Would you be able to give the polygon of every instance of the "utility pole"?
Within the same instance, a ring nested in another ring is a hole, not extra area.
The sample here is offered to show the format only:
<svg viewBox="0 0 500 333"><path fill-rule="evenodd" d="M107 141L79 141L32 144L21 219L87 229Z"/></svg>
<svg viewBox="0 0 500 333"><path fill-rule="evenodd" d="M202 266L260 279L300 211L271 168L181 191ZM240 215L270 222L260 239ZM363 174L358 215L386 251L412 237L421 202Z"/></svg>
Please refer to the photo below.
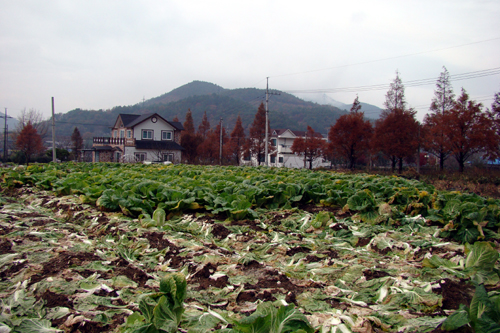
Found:
<svg viewBox="0 0 500 333"><path fill-rule="evenodd" d="M219 160L219 165L222 165L222 152L223 148L222 133L222 122L223 118L221 116L220 121L220 143Z"/></svg>
<svg viewBox="0 0 500 333"><path fill-rule="evenodd" d="M53 162L56 162L56 156L55 139L55 128L54 103L54 97L52 97L52 147L52 152Z"/></svg>
<svg viewBox="0 0 500 333"><path fill-rule="evenodd" d="M269 125L269 118L268 113L269 115L268 103L269 99L269 95L281 95L278 93L269 93L268 85L268 81L269 77L266 78L267 81L266 86L266 100L265 109L266 113L265 128L265 166L269 166L268 148L269 134L268 132L269 128L268 123Z"/></svg>
<svg viewBox="0 0 500 333"><path fill-rule="evenodd" d="M7 159L7 135L8 131L7 118L7 108L5 108L5 117L4 134L4 151L3 162L5 163Z"/></svg>

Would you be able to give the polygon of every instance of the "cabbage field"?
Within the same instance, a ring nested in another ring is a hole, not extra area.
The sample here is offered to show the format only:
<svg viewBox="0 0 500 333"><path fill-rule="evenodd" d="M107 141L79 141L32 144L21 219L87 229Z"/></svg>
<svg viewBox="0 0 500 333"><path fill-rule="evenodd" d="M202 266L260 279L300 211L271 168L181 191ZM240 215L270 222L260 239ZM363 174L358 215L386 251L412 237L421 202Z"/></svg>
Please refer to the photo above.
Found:
<svg viewBox="0 0 500 333"><path fill-rule="evenodd" d="M498 263L500 215L500 201L466 193L437 191L430 185L393 176L355 175L318 171L267 168L170 165L64 163L0 169L2 193L0 200L0 332L392 332L441 332L446 330L485 332L500 331L500 284Z"/></svg>

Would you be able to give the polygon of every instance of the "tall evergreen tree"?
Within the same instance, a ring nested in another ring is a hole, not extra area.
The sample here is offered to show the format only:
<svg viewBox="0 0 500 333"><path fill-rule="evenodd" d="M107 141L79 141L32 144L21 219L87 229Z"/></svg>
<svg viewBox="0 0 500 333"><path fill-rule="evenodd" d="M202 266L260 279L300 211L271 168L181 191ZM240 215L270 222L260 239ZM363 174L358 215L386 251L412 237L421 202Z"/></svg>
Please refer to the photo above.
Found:
<svg viewBox="0 0 500 333"><path fill-rule="evenodd" d="M249 150L251 154L257 158L258 166L265 161L265 148L266 114L265 108L263 103L261 103L258 109L253 122L250 128L249 135ZM268 153L271 147L268 141ZM269 122L267 123L268 130L270 134Z"/></svg>
<svg viewBox="0 0 500 333"><path fill-rule="evenodd" d="M497 133L500 137L500 92L497 92L494 96L494 100L491 106L492 107L491 114L493 121L494 119L495 128ZM500 157L500 152L499 150L498 156Z"/></svg>
<svg viewBox="0 0 500 333"><path fill-rule="evenodd" d="M444 168L444 163L451 153L451 148L448 143L449 143L444 133L445 124L441 123L444 121L444 115L452 109L455 101L455 97L447 69L443 65L443 71L437 81L433 99L430 108L431 113L427 114L424 119L423 134L424 140L422 140L424 148L430 153L438 158L441 172Z"/></svg>
<svg viewBox="0 0 500 333"><path fill-rule="evenodd" d="M392 161L392 169L394 173L397 162L399 165L399 173L402 173L403 160L412 156L415 154L418 146L418 123L415 118L416 112L412 109L407 109L406 105L404 85L403 85L398 72L396 72L396 77L386 95L386 100L385 105L387 109L382 112L381 116L376 123L372 144L375 149L384 153Z"/></svg>
<svg viewBox="0 0 500 333"><path fill-rule="evenodd" d="M200 138L196 135L191 111L189 108L188 110L185 121L183 125L184 129L181 134L181 144L184 149L183 155L185 159L188 163L195 163L197 156L197 149L200 143Z"/></svg>
<svg viewBox="0 0 500 333"><path fill-rule="evenodd" d="M390 84L390 88L386 95L386 100L384 103L384 105L388 111L392 111L398 109L405 110L407 103L405 97L405 89L401 79L397 70L396 72L396 77L392 83Z"/></svg>
<svg viewBox="0 0 500 333"><path fill-rule="evenodd" d="M71 136L72 147L74 152L74 156L75 160L79 161L80 159L80 153L83 147L83 139L77 127L75 127L73 132Z"/></svg>
<svg viewBox="0 0 500 333"><path fill-rule="evenodd" d="M246 141L244 129L242 125L242 121L240 115L238 115L235 126L233 130L230 135L230 141L227 149L228 151L228 158L233 161L238 165L240 164L241 155L244 148L246 144Z"/></svg>
<svg viewBox="0 0 500 333"><path fill-rule="evenodd" d="M359 102L359 98L357 95L350 110L351 113L358 113L361 109L361 103Z"/></svg>
<svg viewBox="0 0 500 333"><path fill-rule="evenodd" d="M492 111L496 113L500 114L500 92L497 92L494 97L494 102L492 104Z"/></svg>
<svg viewBox="0 0 500 333"><path fill-rule="evenodd" d="M443 113L451 109L454 104L455 96L452 85L451 85L449 73L443 65L443 71L438 79L436 83L436 87L430 108L433 113Z"/></svg>
<svg viewBox="0 0 500 333"><path fill-rule="evenodd" d="M189 108L186 114L185 121L183 125L184 129L184 133L188 133L193 135L195 134L195 130L194 123L191 110Z"/></svg>
<svg viewBox="0 0 500 333"><path fill-rule="evenodd" d="M201 122L198 128L198 135L204 140L206 139L208 134L210 130L210 123L207 116L206 111L205 111Z"/></svg>

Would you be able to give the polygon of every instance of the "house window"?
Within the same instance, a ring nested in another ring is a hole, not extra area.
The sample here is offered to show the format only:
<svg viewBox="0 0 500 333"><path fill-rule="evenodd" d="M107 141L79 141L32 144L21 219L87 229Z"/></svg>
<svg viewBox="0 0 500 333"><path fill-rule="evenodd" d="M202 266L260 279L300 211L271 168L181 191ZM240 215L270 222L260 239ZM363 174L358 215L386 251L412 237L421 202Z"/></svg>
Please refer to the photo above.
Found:
<svg viewBox="0 0 500 333"><path fill-rule="evenodd" d="M272 163L276 163L276 156L272 155L271 156L270 162Z"/></svg>
<svg viewBox="0 0 500 333"><path fill-rule="evenodd" d="M127 130L127 138L131 138L132 136L132 131L131 130Z"/></svg>
<svg viewBox="0 0 500 333"><path fill-rule="evenodd" d="M260 163L264 163L265 161L265 156L263 155L261 155L259 159L259 160Z"/></svg>
<svg viewBox="0 0 500 333"><path fill-rule="evenodd" d="M163 154L163 161L167 161L172 162L174 161L174 154L170 153L166 154Z"/></svg>
<svg viewBox="0 0 500 333"><path fill-rule="evenodd" d="M161 132L162 134L162 140L172 140L172 131L163 131Z"/></svg>
<svg viewBox="0 0 500 333"><path fill-rule="evenodd" d="M272 146L276 146L277 140L275 139L271 139L271 142Z"/></svg>
<svg viewBox="0 0 500 333"><path fill-rule="evenodd" d="M120 138L124 138L125 136L125 132L122 128L122 130L120 130Z"/></svg>
<svg viewBox="0 0 500 333"><path fill-rule="evenodd" d="M153 138L153 130L142 130L142 139L145 140L152 140Z"/></svg>
<svg viewBox="0 0 500 333"><path fill-rule="evenodd" d="M280 162L278 163L283 163L283 159L284 161L283 156L280 156L278 160Z"/></svg>
<svg viewBox="0 0 500 333"><path fill-rule="evenodd" d="M146 160L146 153L134 153L135 157L136 161L137 161L141 162Z"/></svg>
<svg viewBox="0 0 500 333"><path fill-rule="evenodd" d="M248 154L244 156L244 161L250 161L251 160L251 156Z"/></svg>

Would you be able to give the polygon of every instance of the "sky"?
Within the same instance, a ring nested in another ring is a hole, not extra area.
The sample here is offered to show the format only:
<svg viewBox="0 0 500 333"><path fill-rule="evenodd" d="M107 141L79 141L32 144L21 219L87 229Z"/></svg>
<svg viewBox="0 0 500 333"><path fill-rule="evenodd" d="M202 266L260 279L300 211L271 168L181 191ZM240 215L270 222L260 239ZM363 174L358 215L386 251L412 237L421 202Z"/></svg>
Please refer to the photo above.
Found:
<svg viewBox="0 0 500 333"><path fill-rule="evenodd" d="M0 113L7 107L9 115L15 117L24 109L36 109L48 118L51 113L51 96L55 101L55 113L64 113L77 108L95 110L135 104L160 95L195 80L207 81L229 89L254 87L264 89L268 77L269 88L289 92L308 91L312 94L327 91L329 97L350 105L358 94L360 101L383 107L388 85L395 79L397 70L404 83L424 79L437 79L445 66L451 76L472 72L472 79L451 81L457 96L463 87L472 98L490 107L495 93L500 91L500 70L500 0L407 0L403 1L381 0L312 0L308 1L284 0L251 1L161 0L59 0L0 0ZM407 103L418 111L417 119L423 119L434 95L435 80L426 85L405 88ZM381 89L373 90L374 85L383 85ZM337 92L341 88L353 88L347 91Z"/></svg>

